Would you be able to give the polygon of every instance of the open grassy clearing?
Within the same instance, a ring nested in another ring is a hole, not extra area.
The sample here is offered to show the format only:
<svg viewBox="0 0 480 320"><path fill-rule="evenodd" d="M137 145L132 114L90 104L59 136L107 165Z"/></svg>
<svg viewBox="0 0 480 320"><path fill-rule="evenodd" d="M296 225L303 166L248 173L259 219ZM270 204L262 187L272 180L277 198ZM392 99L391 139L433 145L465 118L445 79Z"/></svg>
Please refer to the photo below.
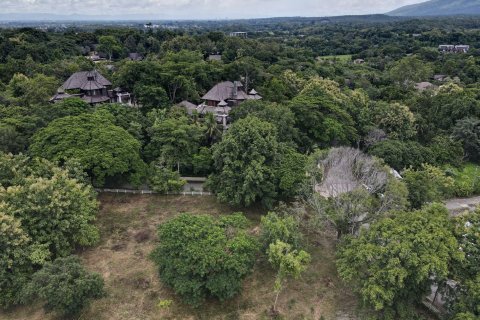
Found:
<svg viewBox="0 0 480 320"><path fill-rule="evenodd" d="M159 282L155 266L147 257L155 246L157 225L181 212L220 214L238 211L217 202L214 197L141 196L104 194L100 196L101 208L97 223L101 229L102 239L98 246L78 253L88 269L102 274L105 280L108 296L95 302L81 315L80 319L232 319L268 319L270 307L275 296L272 291L274 280L274 273L264 259L259 257L253 273L244 281L244 289L240 295L229 301L224 302L210 301L199 309L194 309L184 304L167 288ZM350 289L338 279L334 262L334 238L327 235L311 240L308 248L313 260L308 270L300 280L290 282L279 298L279 308L285 319L327 319L357 319L357 299ZM34 320L55 319L53 315L44 313L39 304L16 309L0 315L0 319L30 319ZM252 221L252 232L258 232L258 224L263 211L257 207L246 212L247 217ZM172 304L166 308L158 307L159 301L172 300Z"/></svg>

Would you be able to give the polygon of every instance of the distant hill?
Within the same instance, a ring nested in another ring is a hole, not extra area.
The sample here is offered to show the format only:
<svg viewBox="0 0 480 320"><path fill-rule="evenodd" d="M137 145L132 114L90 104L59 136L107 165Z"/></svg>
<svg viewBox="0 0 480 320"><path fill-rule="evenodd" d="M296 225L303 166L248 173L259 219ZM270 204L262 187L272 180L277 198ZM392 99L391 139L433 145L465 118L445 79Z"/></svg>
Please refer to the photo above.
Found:
<svg viewBox="0 0 480 320"><path fill-rule="evenodd" d="M436 16L459 15L480 15L480 0L431 0L422 3L405 6L387 13L388 15L397 16Z"/></svg>

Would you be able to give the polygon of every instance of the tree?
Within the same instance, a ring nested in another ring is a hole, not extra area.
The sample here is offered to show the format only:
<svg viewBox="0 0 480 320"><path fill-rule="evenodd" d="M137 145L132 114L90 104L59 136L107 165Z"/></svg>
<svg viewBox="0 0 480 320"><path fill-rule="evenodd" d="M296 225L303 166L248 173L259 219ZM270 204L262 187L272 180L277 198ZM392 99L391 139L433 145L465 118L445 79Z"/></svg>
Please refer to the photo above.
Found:
<svg viewBox="0 0 480 320"><path fill-rule="evenodd" d="M292 215L286 215L282 216L274 212L270 212L265 216L261 216L261 234L260 238L264 249L268 249L270 245L276 243L277 240L291 245L295 249L300 248L301 238L301 234L298 221Z"/></svg>
<svg viewBox="0 0 480 320"><path fill-rule="evenodd" d="M97 114L81 114L83 115L65 117L53 121L45 128L38 131L32 139L30 150L31 154L46 158L50 160L63 162L73 158L78 160L87 172L93 179L95 185L101 186L105 183L105 179L116 175L127 174L131 182L139 184L144 172L144 164L140 157L140 142L123 129L112 124L109 119L105 119Z"/></svg>
<svg viewBox="0 0 480 320"><path fill-rule="evenodd" d="M480 120L476 118L464 118L466 119L459 120L453 129L452 137L455 141L459 141L463 145L464 151L467 157L471 160L476 161L480 160Z"/></svg>
<svg viewBox="0 0 480 320"><path fill-rule="evenodd" d="M390 319L411 319L411 314L407 311L426 294L430 292L432 283L444 280L448 275L449 266L452 261L462 259L463 255L458 249L458 243L455 237L448 211L445 207L435 204L413 212L400 211L371 225L369 229L363 230L358 238L349 237L345 239L338 250L337 263L338 272L345 281L352 281L355 285L355 290L359 292L366 303L383 314L383 318Z"/></svg>
<svg viewBox="0 0 480 320"><path fill-rule="evenodd" d="M257 249L257 244L254 238L246 233L248 222L242 214L221 217L216 219L208 215L199 215L183 214L161 225L158 230L159 244L152 253L152 258L158 267L161 280L170 287L188 303L198 306L204 300L207 295L223 300L231 298L241 290L242 280L250 272L254 262Z"/></svg>
<svg viewBox="0 0 480 320"><path fill-rule="evenodd" d="M166 108L170 105L170 101L168 97L167 93L163 87L159 86L139 84L135 86L134 91L135 98L142 107L142 112L146 113L154 108Z"/></svg>
<svg viewBox="0 0 480 320"><path fill-rule="evenodd" d="M7 99L12 103L22 106L27 106L44 103L48 101L54 93L58 86L57 80L52 77L48 77L42 74L38 74L31 78L28 77L22 74L14 74L6 89Z"/></svg>
<svg viewBox="0 0 480 320"><path fill-rule="evenodd" d="M39 271L34 274L31 281L25 288L23 294L26 301L38 299L45 301L44 308L48 311L56 311L62 315L71 316L76 315L94 299L100 298L105 294L103 288L104 284L103 280L99 274L88 272L81 264L80 259L74 256L70 256L65 258L58 258L54 262L48 263Z"/></svg>
<svg viewBox="0 0 480 320"><path fill-rule="evenodd" d="M106 35L108 36L100 36L98 42L99 40L99 44L97 48L98 51L102 51L108 55L110 61L111 60L112 60L113 55L119 53L121 50L121 45L117 39L113 36Z"/></svg>
<svg viewBox="0 0 480 320"><path fill-rule="evenodd" d="M389 70L390 78L402 86L411 86L416 82L425 81L426 79L430 79L433 74L433 71L429 64L425 63L415 56L409 56L411 57L406 57L394 63Z"/></svg>
<svg viewBox="0 0 480 320"><path fill-rule="evenodd" d="M220 129L220 125L217 122L215 115L212 113L208 112L205 116L203 123L203 124L205 128L205 133L207 141L209 145L218 140L222 133Z"/></svg>
<svg viewBox="0 0 480 320"><path fill-rule="evenodd" d="M28 281L32 273L50 259L70 254L73 249L79 246L87 246L95 244L99 238L98 230L93 224L98 206L92 187L83 183L75 168L62 169L44 160L33 160L25 156L16 156L0 154L0 248L0 286L2 293L0 297L0 305L7 307L20 301L19 294Z"/></svg>
<svg viewBox="0 0 480 320"><path fill-rule="evenodd" d="M450 302L448 305L451 312L457 315L455 319L460 318L460 314L471 314L472 319L480 318L480 209L476 209L474 212L466 213L455 218L455 234L461 250L465 255L465 259L460 261L455 261L451 268L451 277L456 281L456 285L450 293Z"/></svg>
<svg viewBox="0 0 480 320"><path fill-rule="evenodd" d="M285 198L292 198L299 195L307 181L306 166L307 168L307 156L297 152L293 148L289 147L281 146L280 154L278 163L276 167L276 174L278 182L279 195Z"/></svg>
<svg viewBox="0 0 480 320"><path fill-rule="evenodd" d="M390 166L398 171L411 167L418 170L425 163L435 163L436 158L432 150L415 141L386 140L376 144L368 150L369 154L382 159Z"/></svg>
<svg viewBox="0 0 480 320"><path fill-rule="evenodd" d="M242 205L248 206L260 200L267 205L271 205L277 195L275 167L279 157L279 144L276 137L277 132L274 126L253 116L249 116L234 123L223 137L222 141L213 146L214 173L207 184L220 200L236 206Z"/></svg>
<svg viewBox="0 0 480 320"><path fill-rule="evenodd" d="M12 216L6 215L3 211L0 205L0 248L2 248L0 255L0 287L2 294L0 297L0 306L7 307L19 301L19 292L28 280L28 274L33 272L30 259L30 250L29 248L31 240L22 228L20 221Z"/></svg>
<svg viewBox="0 0 480 320"><path fill-rule="evenodd" d="M330 80L312 79L304 88L290 103L290 107L294 114L296 119L295 123L304 136L303 138L307 141L307 149L315 145L323 147L346 144L356 141L357 134L352 117L349 115L347 105L349 101L348 97L342 93L337 83Z"/></svg>
<svg viewBox="0 0 480 320"><path fill-rule="evenodd" d="M151 127L147 128L147 132L150 138L150 142L146 147L147 156L150 160L154 160L160 157L171 167L175 166L178 172L180 167L191 164L193 155L198 152L203 135L201 127L190 123L186 115L182 113L175 113L175 110L169 114L155 118ZM154 118L154 112L149 115Z"/></svg>
<svg viewBox="0 0 480 320"><path fill-rule="evenodd" d="M386 132L389 138L393 139L406 140L416 136L415 117L408 107L398 103L388 104L379 102L373 112L373 117L378 127Z"/></svg>
<svg viewBox="0 0 480 320"><path fill-rule="evenodd" d="M229 115L233 122L246 117L249 115L253 115L264 121L266 121L276 126L278 133L278 140L296 148L300 138L300 134L298 128L295 127L295 116L291 109L286 105L278 104L274 104L259 100L250 100L252 101L247 101L232 109Z"/></svg>
<svg viewBox="0 0 480 320"><path fill-rule="evenodd" d="M54 166L47 162L38 162L34 161L29 164L32 169L21 169L26 170L25 174L13 172L10 189L0 188L0 201L2 205L2 212L21 221L22 228L34 243L46 246L48 252L47 256L63 256L70 253L77 245L86 246L95 244L99 238L98 230L93 224L98 206L92 187L85 185L72 177L69 172ZM13 163L24 160L4 156L1 161L8 163Z"/></svg>
<svg viewBox="0 0 480 320"><path fill-rule="evenodd" d="M153 191L162 193L175 192L179 192L188 181L181 179L180 173L178 171L174 171L163 163L159 161L151 163L148 176L148 182Z"/></svg>
<svg viewBox="0 0 480 320"><path fill-rule="evenodd" d="M408 189L408 198L413 208L420 208L423 204L443 200L449 193L454 184L453 178L447 176L441 169L427 164L423 164L422 169L416 170L412 169L408 169L402 172L403 177Z"/></svg>
<svg viewBox="0 0 480 320"><path fill-rule="evenodd" d="M56 119L68 116L77 116L81 114L90 112L93 108L88 103L81 99L76 97L72 97L74 98L69 98L53 103L47 105L41 106L36 109L36 113L47 123L48 123Z"/></svg>
<svg viewBox="0 0 480 320"><path fill-rule="evenodd" d="M6 107L0 106L0 140L5 143L0 143L0 150L4 152L16 154L27 150L31 136L41 127L45 124L39 116L32 112L32 108L24 107L16 107L12 106Z"/></svg>
<svg viewBox="0 0 480 320"><path fill-rule="evenodd" d="M274 288L276 294L272 310L274 314L278 313L276 308L279 296L288 278L292 278L297 279L306 269L311 260L310 256L306 251L300 250L301 251L294 250L290 244L278 240L274 243L271 243L268 250L268 259L271 264L277 271Z"/></svg>

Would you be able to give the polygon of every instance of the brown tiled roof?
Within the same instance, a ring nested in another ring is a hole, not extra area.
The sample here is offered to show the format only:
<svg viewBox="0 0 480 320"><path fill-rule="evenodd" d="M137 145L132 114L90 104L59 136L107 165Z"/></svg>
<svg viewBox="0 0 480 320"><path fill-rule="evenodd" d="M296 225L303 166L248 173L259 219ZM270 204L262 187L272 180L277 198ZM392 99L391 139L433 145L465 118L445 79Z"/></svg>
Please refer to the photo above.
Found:
<svg viewBox="0 0 480 320"><path fill-rule="evenodd" d="M216 85L202 97L202 99L207 100L216 101L221 102L219 101L231 99L233 95L234 85L233 83L229 81L225 81L220 83Z"/></svg>
<svg viewBox="0 0 480 320"><path fill-rule="evenodd" d="M86 71L74 73L62 86L65 90L78 89L89 90L91 89L83 89L86 87L90 86L94 89L102 88L108 86L112 86L111 82L101 75L98 71L94 70L95 71ZM93 78L94 80L89 81L88 78Z"/></svg>

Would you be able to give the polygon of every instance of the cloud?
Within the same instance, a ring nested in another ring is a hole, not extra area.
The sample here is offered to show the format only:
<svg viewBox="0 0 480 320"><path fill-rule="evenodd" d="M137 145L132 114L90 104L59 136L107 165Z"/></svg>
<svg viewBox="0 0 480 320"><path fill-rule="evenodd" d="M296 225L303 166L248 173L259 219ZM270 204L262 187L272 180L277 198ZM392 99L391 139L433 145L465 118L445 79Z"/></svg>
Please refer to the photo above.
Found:
<svg viewBox="0 0 480 320"><path fill-rule="evenodd" d="M5 13L42 13L71 14L108 15L120 16L130 14L157 14L161 17L190 19L267 17L282 16L321 16L351 14L383 13L404 5L421 2L423 0L339 0L333 1L325 0L194 0L0 0L0 6Z"/></svg>

